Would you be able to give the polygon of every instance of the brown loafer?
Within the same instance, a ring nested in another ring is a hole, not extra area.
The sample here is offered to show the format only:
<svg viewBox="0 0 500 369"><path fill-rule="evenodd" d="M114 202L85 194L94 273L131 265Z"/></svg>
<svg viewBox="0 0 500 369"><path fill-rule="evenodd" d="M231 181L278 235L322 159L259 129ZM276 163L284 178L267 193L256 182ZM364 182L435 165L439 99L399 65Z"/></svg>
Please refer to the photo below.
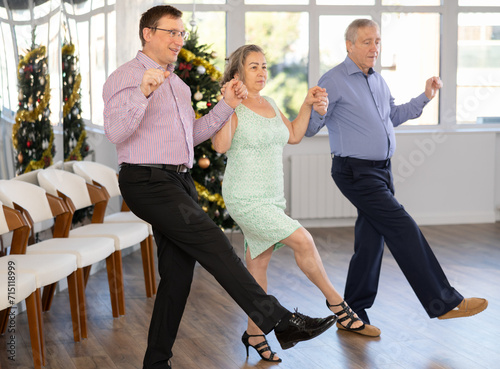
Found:
<svg viewBox="0 0 500 369"><path fill-rule="evenodd" d="M488 305L488 300L481 298L465 298L458 306L444 314L438 317L438 319L448 319L462 317L467 317L475 315L481 312L486 309Z"/></svg>
<svg viewBox="0 0 500 369"><path fill-rule="evenodd" d="M347 329L338 322L337 321L336 325L339 330L341 330L355 333L366 336L375 337L379 337L381 334L381 330L378 328L372 325L368 324L365 323L363 329L359 330L351 330Z"/></svg>

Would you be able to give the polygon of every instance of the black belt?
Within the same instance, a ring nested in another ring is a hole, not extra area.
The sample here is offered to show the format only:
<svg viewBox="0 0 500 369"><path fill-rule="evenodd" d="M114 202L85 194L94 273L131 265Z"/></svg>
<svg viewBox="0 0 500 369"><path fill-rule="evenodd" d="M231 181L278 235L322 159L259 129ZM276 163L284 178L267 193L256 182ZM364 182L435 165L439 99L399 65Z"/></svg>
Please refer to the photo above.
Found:
<svg viewBox="0 0 500 369"><path fill-rule="evenodd" d="M379 160L368 160L349 157L333 156L333 154L332 153L332 158L354 166L367 166L371 167L384 168L389 166L391 161L391 159Z"/></svg>
<svg viewBox="0 0 500 369"><path fill-rule="evenodd" d="M160 164L135 164L123 163L119 165L121 166L119 167L133 166L139 166L146 167L155 168L163 170L172 171L179 173L185 173L189 172L189 168L182 164L178 165Z"/></svg>

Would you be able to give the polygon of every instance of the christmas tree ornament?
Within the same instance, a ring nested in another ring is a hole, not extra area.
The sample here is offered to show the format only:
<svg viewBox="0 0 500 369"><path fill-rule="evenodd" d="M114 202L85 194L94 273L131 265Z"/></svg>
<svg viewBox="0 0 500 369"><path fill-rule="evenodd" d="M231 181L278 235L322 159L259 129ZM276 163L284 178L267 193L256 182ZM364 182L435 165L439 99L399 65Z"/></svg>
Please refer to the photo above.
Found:
<svg viewBox="0 0 500 369"><path fill-rule="evenodd" d="M217 101L219 101L223 99L223 96L220 94L216 96Z"/></svg>
<svg viewBox="0 0 500 369"><path fill-rule="evenodd" d="M203 95L199 90L199 88L196 93L193 95L195 96L193 96L196 101L200 101L203 97Z"/></svg>
<svg viewBox="0 0 500 369"><path fill-rule="evenodd" d="M23 155L20 151L17 157L19 163L22 164L24 159Z"/></svg>
<svg viewBox="0 0 500 369"><path fill-rule="evenodd" d="M211 58L213 59L217 58L218 54L214 51L212 51L212 53L210 55Z"/></svg>
<svg viewBox="0 0 500 369"><path fill-rule="evenodd" d="M203 157L198 160L198 165L201 167L199 168L205 169L209 167L210 165L210 159L204 155Z"/></svg>
<svg viewBox="0 0 500 369"><path fill-rule="evenodd" d="M206 68L203 66L201 65L197 67L197 71L199 75L200 74L201 75L206 73Z"/></svg>

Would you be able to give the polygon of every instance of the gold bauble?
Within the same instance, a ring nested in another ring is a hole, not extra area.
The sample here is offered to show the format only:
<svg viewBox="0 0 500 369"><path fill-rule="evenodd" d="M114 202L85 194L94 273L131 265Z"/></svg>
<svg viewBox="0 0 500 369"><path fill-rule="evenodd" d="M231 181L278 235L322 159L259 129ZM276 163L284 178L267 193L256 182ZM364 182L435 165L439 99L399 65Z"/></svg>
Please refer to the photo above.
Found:
<svg viewBox="0 0 500 369"><path fill-rule="evenodd" d="M19 163L22 164L24 159L22 153L20 152L17 157Z"/></svg>
<svg viewBox="0 0 500 369"><path fill-rule="evenodd" d="M223 99L223 96L220 94L216 96L217 101L219 101Z"/></svg>
<svg viewBox="0 0 500 369"><path fill-rule="evenodd" d="M210 159L205 156L204 156L198 160L198 165L201 167L199 168L205 169L209 167L210 165Z"/></svg>

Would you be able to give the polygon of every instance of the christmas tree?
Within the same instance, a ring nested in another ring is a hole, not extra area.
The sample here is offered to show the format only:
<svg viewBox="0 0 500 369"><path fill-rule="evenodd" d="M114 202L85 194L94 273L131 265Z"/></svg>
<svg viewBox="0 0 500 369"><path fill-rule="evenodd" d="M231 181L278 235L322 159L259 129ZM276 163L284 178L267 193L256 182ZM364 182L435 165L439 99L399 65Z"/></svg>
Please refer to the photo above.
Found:
<svg viewBox="0 0 500 369"><path fill-rule="evenodd" d="M83 160L89 153L89 146L87 142L86 132L83 120L81 116L81 96L80 91L81 75L77 70L77 66L78 58L74 55L75 47L72 43L65 42L62 48L62 67L63 89L63 120L64 142L64 161L77 160Z"/></svg>
<svg viewBox="0 0 500 369"><path fill-rule="evenodd" d="M47 73L47 66L46 47L35 45L35 36L33 30L32 39L32 45L24 57L21 57L18 66L19 107L15 119L12 135L13 144L16 154L16 170L18 174L26 173L32 170L44 168L51 165L55 151L53 130L49 120L50 112L49 106L50 94L50 77Z"/></svg>
<svg viewBox="0 0 500 369"><path fill-rule="evenodd" d="M178 66L174 72L191 88L192 96L192 105L198 118L208 113L218 101L222 99L218 82L222 75L209 60L217 58L216 52L208 52L209 46L204 44L198 45L198 34L193 30L180 53L178 59ZM191 172L198 192L200 204L205 212L223 229L231 229L236 225L227 211L221 194L222 186L222 181L226 163L225 155L218 154L213 147L210 139L195 147L193 168Z"/></svg>

